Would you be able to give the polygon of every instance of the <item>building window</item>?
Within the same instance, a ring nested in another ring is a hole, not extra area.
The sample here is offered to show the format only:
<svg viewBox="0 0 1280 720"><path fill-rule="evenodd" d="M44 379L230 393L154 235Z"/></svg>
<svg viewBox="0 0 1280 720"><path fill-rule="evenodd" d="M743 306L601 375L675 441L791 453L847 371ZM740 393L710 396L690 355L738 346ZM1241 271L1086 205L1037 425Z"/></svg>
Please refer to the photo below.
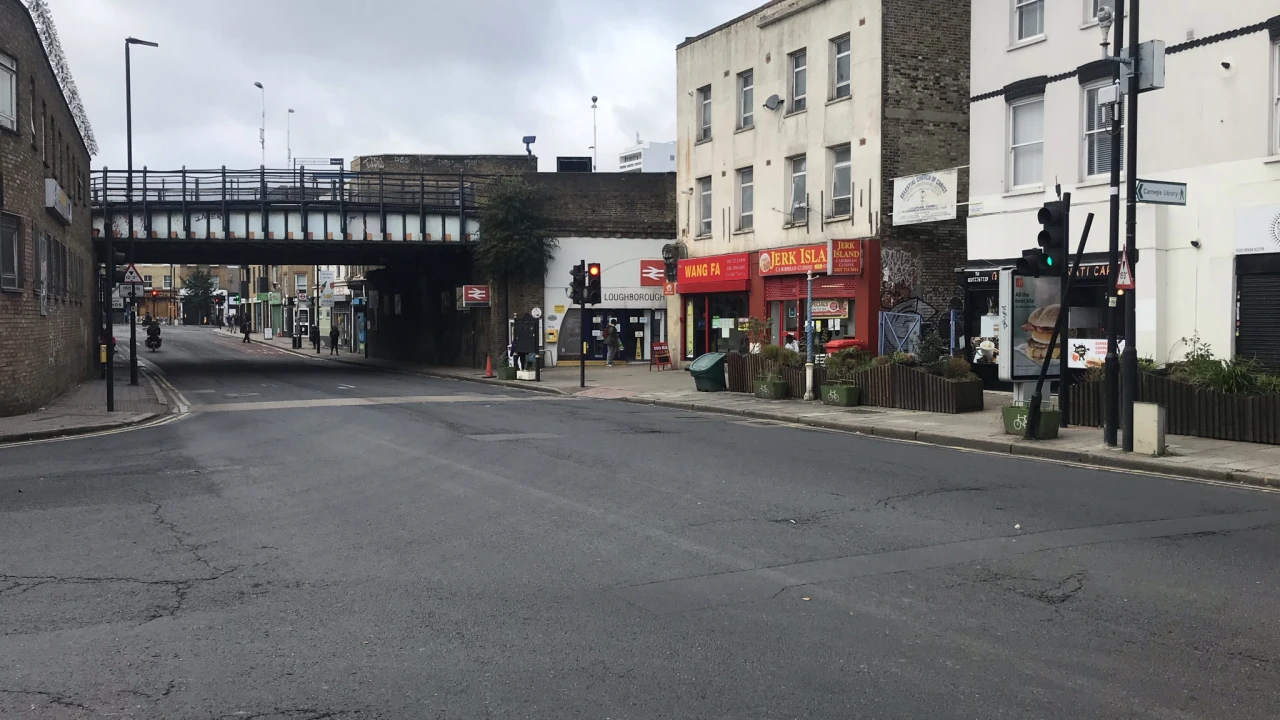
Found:
<svg viewBox="0 0 1280 720"><path fill-rule="evenodd" d="M1042 184L1043 164L1044 116L1044 97L1040 96L1010 104L1010 187L1015 188Z"/></svg>
<svg viewBox="0 0 1280 720"><path fill-rule="evenodd" d="M699 125L698 140L703 141L711 139L711 86L707 85L697 91L698 107L698 119Z"/></svg>
<svg viewBox="0 0 1280 720"><path fill-rule="evenodd" d="M1085 88L1083 149L1085 176L1090 177L1110 174L1112 164L1112 152L1113 146L1119 155L1121 168L1123 169L1123 110L1120 103L1109 107L1098 105L1098 91L1112 83L1108 82ZM1121 127L1119 135L1113 137L1110 131L1113 115L1116 111L1120 113Z"/></svg>
<svg viewBox="0 0 1280 720"><path fill-rule="evenodd" d="M143 276L145 287L149 289L153 287L153 275L147 274Z"/></svg>
<svg viewBox="0 0 1280 720"><path fill-rule="evenodd" d="M832 199L831 216L838 217L851 215L852 209L851 146L844 146L832 149L833 170L831 195Z"/></svg>
<svg viewBox="0 0 1280 720"><path fill-rule="evenodd" d="M211 291L218 291L219 287L220 276L215 274L210 276L211 282Z"/></svg>
<svg viewBox="0 0 1280 720"><path fill-rule="evenodd" d="M790 90L790 112L799 112L806 109L807 78L807 53L802 49L789 55L791 77Z"/></svg>
<svg viewBox="0 0 1280 720"><path fill-rule="evenodd" d="M831 97L837 99L849 97L851 92L850 77L850 39L847 35L832 41L833 63L833 89Z"/></svg>
<svg viewBox="0 0 1280 720"><path fill-rule="evenodd" d="M1280 40L1272 44L1273 67L1272 78L1273 134L1273 153L1280 156Z"/></svg>
<svg viewBox="0 0 1280 720"><path fill-rule="evenodd" d="M36 110L35 95L34 78L29 78L29 107L28 120L31 136L31 142L33 147L35 146L37 133L36 118Z"/></svg>
<svg viewBox="0 0 1280 720"><path fill-rule="evenodd" d="M753 168L748 167L738 170L738 203L739 207L738 230L749 230L753 228L754 203L754 185Z"/></svg>
<svg viewBox="0 0 1280 720"><path fill-rule="evenodd" d="M808 213L806 183L806 157L802 155L788 159L791 179L788 202L788 207L790 208L789 221L793 224L803 224L807 222Z"/></svg>
<svg viewBox="0 0 1280 720"><path fill-rule="evenodd" d="M162 288L166 290L172 290L172 275L162 275Z"/></svg>
<svg viewBox="0 0 1280 720"><path fill-rule="evenodd" d="M1115 0L1087 0L1088 17L1086 19L1086 23L1096 21L1099 12L1104 6L1114 10L1115 4Z"/></svg>
<svg viewBox="0 0 1280 720"><path fill-rule="evenodd" d="M42 100L41 105L41 130L44 137L41 147L42 159L47 167L49 156L49 124L47 120L47 103Z"/></svg>
<svg viewBox="0 0 1280 720"><path fill-rule="evenodd" d="M0 290L17 290L21 289L19 270L21 258L19 237L20 238L18 217L2 213L0 217Z"/></svg>
<svg viewBox="0 0 1280 720"><path fill-rule="evenodd" d="M307 292L308 288L307 275L304 273L295 273L294 278L294 283L295 293L300 292L304 294Z"/></svg>
<svg viewBox="0 0 1280 720"><path fill-rule="evenodd" d="M753 127L754 83L753 70L748 70L738 75L738 93L739 99L738 103L739 117L738 128L743 129Z"/></svg>
<svg viewBox="0 0 1280 720"><path fill-rule="evenodd" d="M710 236L712 232L712 177L705 177L698 180L699 207L698 220L698 237Z"/></svg>
<svg viewBox="0 0 1280 720"><path fill-rule="evenodd" d="M18 103L17 98L18 76L16 59L0 52L0 126L17 132L17 115Z"/></svg>
<svg viewBox="0 0 1280 720"><path fill-rule="evenodd" d="M1034 38L1044 34L1044 0L1014 0L1014 11L1015 41L1022 41Z"/></svg>

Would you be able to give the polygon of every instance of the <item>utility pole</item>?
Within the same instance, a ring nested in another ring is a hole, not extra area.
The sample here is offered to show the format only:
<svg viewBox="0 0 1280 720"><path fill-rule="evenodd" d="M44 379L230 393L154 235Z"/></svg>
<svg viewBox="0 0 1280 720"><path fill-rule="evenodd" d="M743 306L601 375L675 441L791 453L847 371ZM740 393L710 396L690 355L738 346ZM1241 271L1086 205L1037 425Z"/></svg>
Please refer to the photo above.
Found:
<svg viewBox="0 0 1280 720"><path fill-rule="evenodd" d="M1126 241L1125 250L1126 260L1130 265L1130 272L1136 274L1136 199L1138 123L1138 97L1140 84L1139 21L1140 0L1130 0L1129 49L1130 69L1125 123L1126 183ZM1122 449L1126 452L1132 452L1134 443L1133 420L1137 381L1136 322L1136 288L1126 295L1125 310L1125 347L1122 354L1122 406L1123 422Z"/></svg>
<svg viewBox="0 0 1280 720"><path fill-rule="evenodd" d="M158 47L157 43L126 37L125 42L126 119L127 169L127 191L128 231L128 262L131 266L135 262L134 239L133 188L132 178L133 164L131 107L131 80L130 47L135 44ZM136 340L136 292L131 298L129 304L130 332L130 384L136 386L138 382L137 349Z"/></svg>
<svg viewBox="0 0 1280 720"><path fill-rule="evenodd" d="M1107 446L1114 447L1118 444L1119 406L1119 372L1118 339L1119 309L1115 286L1119 265L1120 177L1123 162L1122 145L1119 141L1123 126L1121 107L1118 101L1113 111L1110 133L1110 183L1108 275L1110 285L1107 315L1107 352L1105 358L1104 394L1105 400L1104 441ZM1113 68L1113 80L1118 91L1121 77L1121 59L1124 41L1125 9L1121 1L1112 8L1114 28Z"/></svg>
<svg viewBox="0 0 1280 720"><path fill-rule="evenodd" d="M593 154L593 172L597 172L598 141L597 124L597 103L598 97L594 95L592 97L593 123L593 142L592 146Z"/></svg>
<svg viewBox="0 0 1280 720"><path fill-rule="evenodd" d="M813 296L813 281L814 275L811 268L806 274L807 292L806 311L805 315L807 342L806 365L806 387L804 399L812 401L815 397L813 384L815 361L813 338L814 331L812 314ZM832 260L828 258L828 264Z"/></svg>

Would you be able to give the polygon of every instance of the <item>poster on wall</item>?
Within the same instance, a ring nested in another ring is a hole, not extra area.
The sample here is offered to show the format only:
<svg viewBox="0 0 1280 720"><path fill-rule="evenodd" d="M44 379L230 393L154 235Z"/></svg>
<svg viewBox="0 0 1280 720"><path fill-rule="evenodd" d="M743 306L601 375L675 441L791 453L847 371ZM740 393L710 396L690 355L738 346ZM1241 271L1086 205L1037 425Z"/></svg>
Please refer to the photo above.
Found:
<svg viewBox="0 0 1280 720"><path fill-rule="evenodd" d="M329 308L333 307L334 301L334 291L335 273L331 270L321 270L318 274L319 289L320 295L320 306L324 308Z"/></svg>
<svg viewBox="0 0 1280 720"><path fill-rule="evenodd" d="M894 179L893 216L893 226L899 226L956 219L957 215L957 169L934 172Z"/></svg>
<svg viewBox="0 0 1280 720"><path fill-rule="evenodd" d="M1237 255L1272 253L1280 252L1280 205L1262 205L1237 209L1235 220L1235 251Z"/></svg>
<svg viewBox="0 0 1280 720"><path fill-rule="evenodd" d="M1001 350L998 356L999 378L1005 381L1032 381L1038 378L1043 364L1049 362L1047 377L1058 377L1060 362L1060 344L1051 348L1049 344L1060 309L1061 277L1033 277L1016 275L1012 269L1001 270L999 314L999 346Z"/></svg>

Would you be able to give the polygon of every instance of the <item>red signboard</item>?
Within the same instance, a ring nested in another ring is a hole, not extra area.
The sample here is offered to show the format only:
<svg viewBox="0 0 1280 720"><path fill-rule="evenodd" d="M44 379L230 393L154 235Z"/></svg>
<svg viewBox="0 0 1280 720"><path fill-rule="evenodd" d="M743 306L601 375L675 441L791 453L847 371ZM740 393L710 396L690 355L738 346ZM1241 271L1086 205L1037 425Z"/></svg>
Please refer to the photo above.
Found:
<svg viewBox="0 0 1280 720"><path fill-rule="evenodd" d="M676 293L676 287L675 283L671 282L665 282L663 292L664 296L674 296Z"/></svg>
<svg viewBox="0 0 1280 720"><path fill-rule="evenodd" d="M861 239L831 239L830 244L831 266L829 275L860 275L863 270L863 243Z"/></svg>
<svg viewBox="0 0 1280 720"><path fill-rule="evenodd" d="M699 283L749 280L749 253L734 254L701 258L678 260L678 283Z"/></svg>
<svg viewBox="0 0 1280 720"><path fill-rule="evenodd" d="M640 275L639 284L642 287L653 286L663 286L665 282L665 266L663 260L640 260Z"/></svg>
<svg viewBox="0 0 1280 720"><path fill-rule="evenodd" d="M759 251L759 267L761 276L793 274L802 274L810 272L820 273L826 271L826 245L810 245L799 247Z"/></svg>
<svg viewBox="0 0 1280 720"><path fill-rule="evenodd" d="M464 307L485 307L489 306L490 300L490 290L488 285L464 285L462 288L462 298Z"/></svg>

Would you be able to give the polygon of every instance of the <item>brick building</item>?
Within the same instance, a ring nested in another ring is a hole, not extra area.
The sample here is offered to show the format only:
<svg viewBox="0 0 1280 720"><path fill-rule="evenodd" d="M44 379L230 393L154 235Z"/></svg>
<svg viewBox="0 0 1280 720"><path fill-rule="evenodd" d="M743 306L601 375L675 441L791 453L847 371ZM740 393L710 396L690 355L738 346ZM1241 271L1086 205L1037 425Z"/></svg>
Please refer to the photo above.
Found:
<svg viewBox="0 0 1280 720"><path fill-rule="evenodd" d="M806 271L825 272L827 240L862 240L863 273L843 278L823 278L813 298L824 310L823 337L858 337L875 345L881 310L918 314L927 326L945 322L947 308L960 301L953 271L965 258L965 219L896 227L892 220L893 178L958 168L967 165L970 3L927 0L771 0L752 11L677 46L677 84L679 226L685 259L670 310L679 318L684 357L741 346L738 318L749 316L771 319L775 344L804 333ZM963 172L957 195L967 194Z"/></svg>
<svg viewBox="0 0 1280 720"><path fill-rule="evenodd" d="M97 331L95 320L96 286L86 181L92 140L87 123L71 109L79 106L79 100L63 91L73 87L69 77L58 78L48 53L61 53L56 46L46 50L35 20L19 0L0 0L0 338L0 415L12 415L35 409L82 381L92 369ZM39 22L51 22L46 15Z"/></svg>

